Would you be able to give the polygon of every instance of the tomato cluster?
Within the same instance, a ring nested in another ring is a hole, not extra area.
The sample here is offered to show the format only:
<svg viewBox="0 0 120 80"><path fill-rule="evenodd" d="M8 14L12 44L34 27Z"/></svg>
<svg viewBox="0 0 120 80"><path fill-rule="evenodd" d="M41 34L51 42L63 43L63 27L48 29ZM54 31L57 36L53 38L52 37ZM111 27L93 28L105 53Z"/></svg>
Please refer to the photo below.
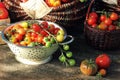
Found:
<svg viewBox="0 0 120 80"><path fill-rule="evenodd" d="M13 25L12 25L5 30L5 35L8 40L13 43L18 45L25 46L30 46L32 47L38 45L42 45L48 47L50 47L54 42L55 44L57 39L58 42L62 42L64 39L64 34L65 34L63 29L55 26L54 24L46 22L47 21L38 22L25 21L17 23ZM58 38L56 37L61 36Z"/></svg>
<svg viewBox="0 0 120 80"><path fill-rule="evenodd" d="M96 28L102 30L106 30L110 31L114 30L119 29L119 24L118 26L119 20L119 15L117 13L113 12L104 12L100 13L102 12L99 13L95 12L91 12L89 15L87 22L89 26L94 27L92 28Z"/></svg>

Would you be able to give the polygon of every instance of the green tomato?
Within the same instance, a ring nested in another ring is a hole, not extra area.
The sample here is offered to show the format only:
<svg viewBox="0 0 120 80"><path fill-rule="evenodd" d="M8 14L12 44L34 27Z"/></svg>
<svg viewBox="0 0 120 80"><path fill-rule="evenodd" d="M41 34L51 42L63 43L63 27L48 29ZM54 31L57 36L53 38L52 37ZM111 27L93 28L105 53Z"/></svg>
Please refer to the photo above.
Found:
<svg viewBox="0 0 120 80"><path fill-rule="evenodd" d="M67 51L69 52L66 52L66 56L69 58L70 58L74 55L73 54L71 51Z"/></svg>
<svg viewBox="0 0 120 80"><path fill-rule="evenodd" d="M49 40L49 38L48 37L44 37L43 40L44 42L48 42Z"/></svg>
<svg viewBox="0 0 120 80"><path fill-rule="evenodd" d="M66 57L64 55L60 55L59 58L59 59L61 62L65 62L66 61Z"/></svg>
<svg viewBox="0 0 120 80"><path fill-rule="evenodd" d="M49 41L47 41L45 45L47 47L51 47L52 45L53 44Z"/></svg>
<svg viewBox="0 0 120 80"><path fill-rule="evenodd" d="M69 51L69 45L65 44L67 45L63 45L63 49L67 51L68 49Z"/></svg>
<svg viewBox="0 0 120 80"><path fill-rule="evenodd" d="M74 66L76 63L77 62L73 59L69 59L68 62L70 66Z"/></svg>
<svg viewBox="0 0 120 80"><path fill-rule="evenodd" d="M24 21L23 23L22 21L20 25L24 28L28 28L28 22Z"/></svg>
<svg viewBox="0 0 120 80"><path fill-rule="evenodd" d="M50 41L51 43L55 43L55 39L52 37L51 36Z"/></svg>

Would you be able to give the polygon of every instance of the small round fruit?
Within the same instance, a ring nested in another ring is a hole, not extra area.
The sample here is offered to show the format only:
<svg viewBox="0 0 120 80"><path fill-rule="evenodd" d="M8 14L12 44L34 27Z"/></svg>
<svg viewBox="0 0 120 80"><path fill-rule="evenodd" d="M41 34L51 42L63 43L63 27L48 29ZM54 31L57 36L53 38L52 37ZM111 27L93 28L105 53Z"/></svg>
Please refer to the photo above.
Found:
<svg viewBox="0 0 120 80"><path fill-rule="evenodd" d="M25 20L24 22L21 22L20 25L25 28L28 28L28 24Z"/></svg>
<svg viewBox="0 0 120 80"><path fill-rule="evenodd" d="M69 51L69 45L65 44L67 45L63 45L63 49L67 51L68 49Z"/></svg>
<svg viewBox="0 0 120 80"><path fill-rule="evenodd" d="M110 16L110 19L112 20L116 20L120 17L119 16L117 13L113 12L112 12Z"/></svg>
<svg viewBox="0 0 120 80"><path fill-rule="evenodd" d="M2 8L1 6L0 11L0 19L4 19L8 18L8 14L9 15L7 10L5 9L7 8Z"/></svg>
<svg viewBox="0 0 120 80"><path fill-rule="evenodd" d="M66 61L66 57L64 55L60 55L59 58L59 59L61 62L65 62Z"/></svg>
<svg viewBox="0 0 120 80"><path fill-rule="evenodd" d="M64 30L60 29L58 32L58 35L64 35L65 34Z"/></svg>
<svg viewBox="0 0 120 80"><path fill-rule="evenodd" d="M101 69L100 68L99 73L101 76L106 76L107 72L106 69Z"/></svg>
<svg viewBox="0 0 120 80"><path fill-rule="evenodd" d="M74 55L73 54L71 51L67 51L69 52L66 52L66 56L69 58L70 58Z"/></svg>
<svg viewBox="0 0 120 80"><path fill-rule="evenodd" d="M94 75L96 73L98 68L96 64L93 60L89 59L91 60L85 59L87 60L83 60L80 65L80 69L81 73L85 74L83 75L89 75L87 76Z"/></svg>
<svg viewBox="0 0 120 80"><path fill-rule="evenodd" d="M74 66L76 63L77 62L73 59L70 59L68 60L69 66Z"/></svg>
<svg viewBox="0 0 120 80"><path fill-rule="evenodd" d="M49 41L47 41L45 45L47 47L51 47L52 45L53 44Z"/></svg>
<svg viewBox="0 0 120 80"><path fill-rule="evenodd" d="M56 39L58 42L62 42L64 40L64 36L62 35L58 35L57 34Z"/></svg>

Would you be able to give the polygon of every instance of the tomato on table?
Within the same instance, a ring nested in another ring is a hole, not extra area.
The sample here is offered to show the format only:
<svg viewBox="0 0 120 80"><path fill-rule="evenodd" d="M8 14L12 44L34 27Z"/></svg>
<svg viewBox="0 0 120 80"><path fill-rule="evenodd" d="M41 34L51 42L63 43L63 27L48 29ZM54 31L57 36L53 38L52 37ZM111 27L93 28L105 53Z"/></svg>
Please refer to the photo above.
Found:
<svg viewBox="0 0 120 80"><path fill-rule="evenodd" d="M101 54L98 56L97 56L95 61L98 66L100 69L103 68L105 69L109 67L111 63L111 60L108 54L104 53L102 54Z"/></svg>

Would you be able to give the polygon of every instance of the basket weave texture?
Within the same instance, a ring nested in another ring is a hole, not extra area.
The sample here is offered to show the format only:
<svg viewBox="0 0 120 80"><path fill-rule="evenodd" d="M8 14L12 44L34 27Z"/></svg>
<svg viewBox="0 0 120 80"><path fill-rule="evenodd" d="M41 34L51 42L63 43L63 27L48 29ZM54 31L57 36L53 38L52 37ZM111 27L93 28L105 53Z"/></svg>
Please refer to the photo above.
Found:
<svg viewBox="0 0 120 80"><path fill-rule="evenodd" d="M78 24L80 21L81 20L85 19L86 13L90 0L86 1L88 2L82 3L78 0L74 0L68 3L62 4L61 6L53 8L53 9L50 13L46 15L42 18L41 19L41 20L45 20L55 22L63 26L65 26L65 27L78 25ZM7 8L8 9L11 16L10 16L12 21L14 22L15 21L26 20L31 19L24 11L19 5L20 4L20 0L3 0L3 1L5 4Z"/></svg>
<svg viewBox="0 0 120 80"><path fill-rule="evenodd" d="M118 11L119 8L120 10L120 8L117 7L117 5L115 9L114 10L115 5L113 8L112 6L108 7L110 5L105 3L104 3L100 1L100 2L97 0L96 1L92 0L88 9L88 10L85 22L84 23L85 27L84 28L84 32L86 40L88 44L96 49L105 50L111 50L120 48L120 29L115 30L111 31L106 31L93 28L87 25L86 21L87 21L90 10L99 10L99 11L104 9L108 11L115 11L120 13L119 9ZM97 1L99 2L96 2Z"/></svg>

